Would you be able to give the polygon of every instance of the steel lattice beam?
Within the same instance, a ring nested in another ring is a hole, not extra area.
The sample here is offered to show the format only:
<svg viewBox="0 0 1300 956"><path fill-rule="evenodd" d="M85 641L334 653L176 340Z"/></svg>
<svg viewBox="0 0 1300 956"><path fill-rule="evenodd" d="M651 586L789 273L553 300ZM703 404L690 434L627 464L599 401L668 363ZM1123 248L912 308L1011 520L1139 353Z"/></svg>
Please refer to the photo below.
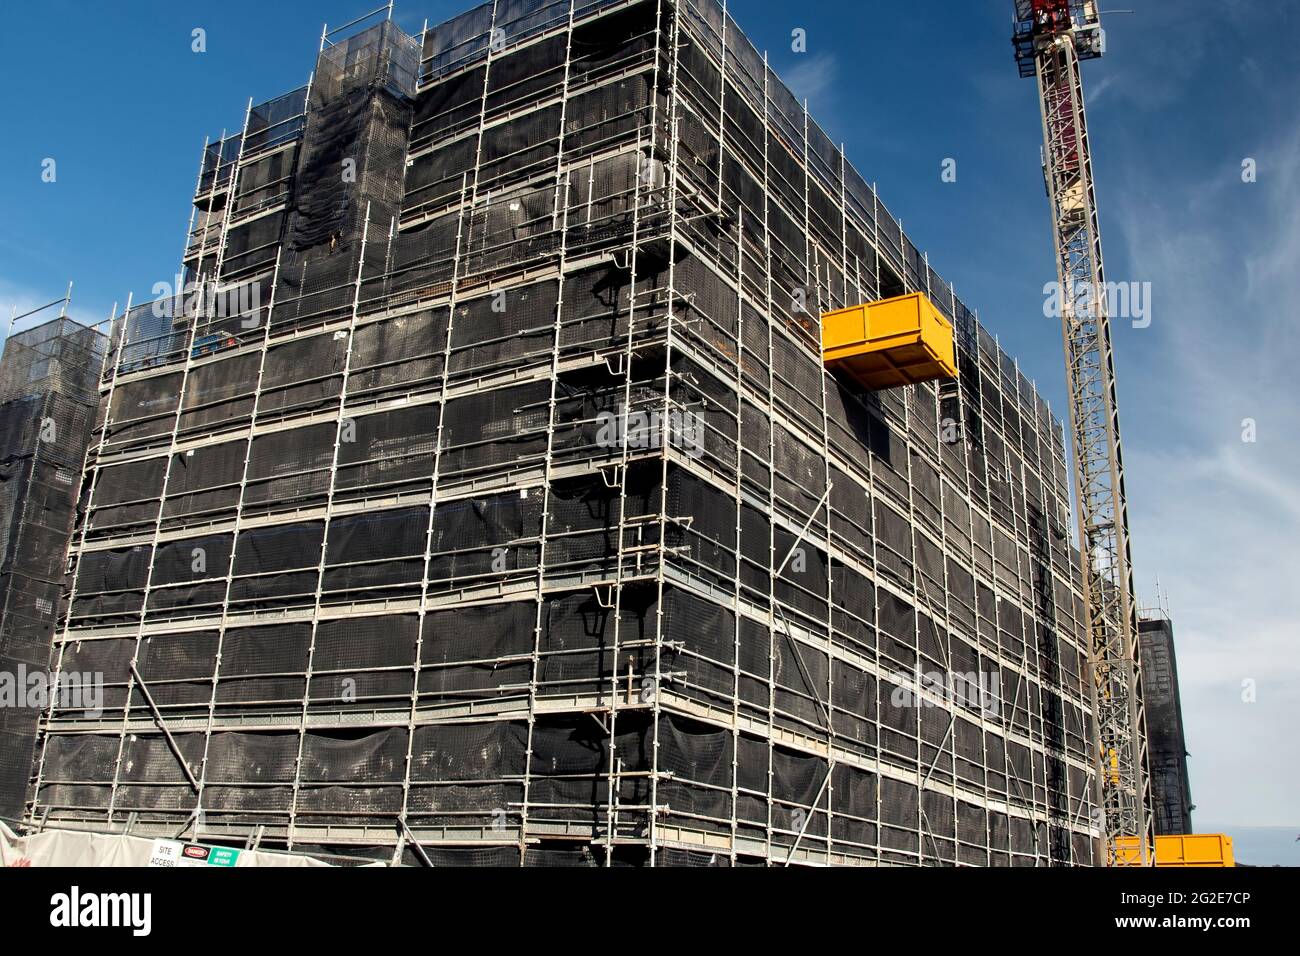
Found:
<svg viewBox="0 0 1300 956"><path fill-rule="evenodd" d="M1106 289L1076 37L1071 31L1036 37L1034 56L1044 134L1044 164L1053 220L1072 433L1078 522L1096 716L1099 825L1110 865L1151 864L1150 803L1136 621L1116 391ZM1122 853L1121 842L1136 837L1136 852Z"/></svg>

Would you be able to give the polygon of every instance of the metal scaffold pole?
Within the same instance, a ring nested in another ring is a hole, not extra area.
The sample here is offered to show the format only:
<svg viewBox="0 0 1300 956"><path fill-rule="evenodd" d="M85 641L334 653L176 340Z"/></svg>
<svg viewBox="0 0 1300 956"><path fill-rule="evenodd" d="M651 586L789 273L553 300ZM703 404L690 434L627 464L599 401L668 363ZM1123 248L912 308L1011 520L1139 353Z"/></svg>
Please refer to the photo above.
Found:
<svg viewBox="0 0 1300 956"><path fill-rule="evenodd" d="M287 827L286 845L292 851L296 838L295 830L301 797L308 721L313 689L312 676L321 616L326 570L330 554L330 528L335 515L335 502L341 447L344 442L353 440L349 432L355 428L355 422L347 416L348 382L355 349L355 336L360 307L360 300L370 223L371 204L367 201L363 214L350 316L346 329L335 333L347 337L340 383L331 459L328 475L320 559L317 569L302 702L297 730L298 746Z"/></svg>
<svg viewBox="0 0 1300 956"><path fill-rule="evenodd" d="M551 523L557 405L559 400L561 332L565 303L565 269L568 255L569 179L563 167L567 109L569 104L569 86L572 57L572 28L576 0L569 0L568 22L565 34L564 77L562 81L554 191L552 195L552 228L560 233L557 266L557 295L551 331L549 392L546 403L546 447L541 490L542 502L536 575L536 616L530 665L528 740L527 750L529 765L526 769L518 837L520 866L526 865L530 838L531 763L538 705L538 674L543 635L547 620L547 569Z"/></svg>

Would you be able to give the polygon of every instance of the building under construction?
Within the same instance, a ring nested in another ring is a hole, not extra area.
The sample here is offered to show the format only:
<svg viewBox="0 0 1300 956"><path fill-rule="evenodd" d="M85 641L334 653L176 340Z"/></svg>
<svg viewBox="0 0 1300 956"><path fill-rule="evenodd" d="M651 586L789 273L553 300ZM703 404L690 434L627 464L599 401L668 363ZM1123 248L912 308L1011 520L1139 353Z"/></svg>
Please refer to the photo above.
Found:
<svg viewBox="0 0 1300 956"><path fill-rule="evenodd" d="M23 817L29 773L43 702L36 682L47 673L51 642L60 614L65 582L65 557L76 514L81 471L93 427L106 337L66 317L67 298L16 318L37 324L7 337L0 365L0 818L14 823ZM60 304L59 315L41 322Z"/></svg>
<svg viewBox="0 0 1300 956"><path fill-rule="evenodd" d="M1156 835L1194 834L1191 818L1192 804L1173 628L1167 612L1156 612L1141 619L1139 627L1144 684L1151 781L1153 829Z"/></svg>
<svg viewBox="0 0 1300 956"><path fill-rule="evenodd" d="M204 149L182 294L126 310L100 387L108 409L87 463L88 508L73 541L74 580L53 657L60 668L105 675L103 713L53 707L31 776L30 821L441 865L923 864L1038 865L1094 862L1092 727L1062 427L1025 377L908 238L883 203L714 0L495 0L413 38L386 19L326 34L308 87L248 110L243 128ZM957 378L870 391L822 364L821 313L921 291L956 330Z"/></svg>

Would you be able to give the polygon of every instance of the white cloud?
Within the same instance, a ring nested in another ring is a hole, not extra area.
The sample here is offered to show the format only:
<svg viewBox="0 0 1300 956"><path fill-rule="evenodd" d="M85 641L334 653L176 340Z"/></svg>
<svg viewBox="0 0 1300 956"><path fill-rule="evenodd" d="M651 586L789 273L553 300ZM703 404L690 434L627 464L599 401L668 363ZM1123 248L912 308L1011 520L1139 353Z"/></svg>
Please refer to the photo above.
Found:
<svg viewBox="0 0 1300 956"><path fill-rule="evenodd" d="M1119 362L1127 426L1125 446L1135 562L1144 594L1157 574L1172 602L1193 796L1203 818L1244 825L1295 825L1300 756L1294 729L1300 725L1300 625L1300 501L1295 477L1300 474L1300 415L1293 385L1300 362L1295 303L1300 302L1300 181L1284 170L1300 152L1299 128L1260 155L1260 166L1277 172L1243 184L1235 167L1209 181L1175 193L1154 179L1112 197L1108 207L1123 232L1133 278L1152 281L1157 312L1150 330L1124 332L1145 363ZM1244 419L1255 421L1256 442L1242 441ZM1255 702L1242 700L1245 681L1253 682Z"/></svg>
<svg viewBox="0 0 1300 956"><path fill-rule="evenodd" d="M782 80L800 102L807 101L811 112L815 104L821 104L825 95L834 88L838 71L838 64L835 56L829 53L801 54L795 66L784 71L781 75Z"/></svg>

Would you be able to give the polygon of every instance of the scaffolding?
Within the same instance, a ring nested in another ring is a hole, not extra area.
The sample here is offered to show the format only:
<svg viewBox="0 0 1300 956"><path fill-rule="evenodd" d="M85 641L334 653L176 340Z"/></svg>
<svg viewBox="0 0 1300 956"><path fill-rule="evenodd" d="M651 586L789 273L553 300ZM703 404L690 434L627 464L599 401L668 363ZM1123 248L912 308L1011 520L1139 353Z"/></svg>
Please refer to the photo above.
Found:
<svg viewBox="0 0 1300 956"><path fill-rule="evenodd" d="M1091 731L1061 423L733 22L713 0L493 0L413 39L386 18L344 36L327 32L308 87L248 112L244 130L205 146L184 262L193 302L129 307L101 386L109 409L86 473L90 499L74 552L76 573L58 646L62 668L104 672L108 694L101 716L51 709L35 769L31 821L240 842L442 865L1033 865L1092 863ZM821 360L820 313L909 292L924 292L956 330L959 379L870 393L826 373ZM947 693L956 675L986 693Z"/></svg>
<svg viewBox="0 0 1300 956"><path fill-rule="evenodd" d="M10 329L19 321L39 323L7 337L0 363L0 673L15 691L30 686L21 677L46 673L60 608L68 546L78 502L77 492L98 402L97 384L103 365L105 336L66 317L67 297L10 320ZM40 704L24 698L4 701L0 709L0 818L17 822L24 812ZM58 316L47 318L57 305Z"/></svg>

